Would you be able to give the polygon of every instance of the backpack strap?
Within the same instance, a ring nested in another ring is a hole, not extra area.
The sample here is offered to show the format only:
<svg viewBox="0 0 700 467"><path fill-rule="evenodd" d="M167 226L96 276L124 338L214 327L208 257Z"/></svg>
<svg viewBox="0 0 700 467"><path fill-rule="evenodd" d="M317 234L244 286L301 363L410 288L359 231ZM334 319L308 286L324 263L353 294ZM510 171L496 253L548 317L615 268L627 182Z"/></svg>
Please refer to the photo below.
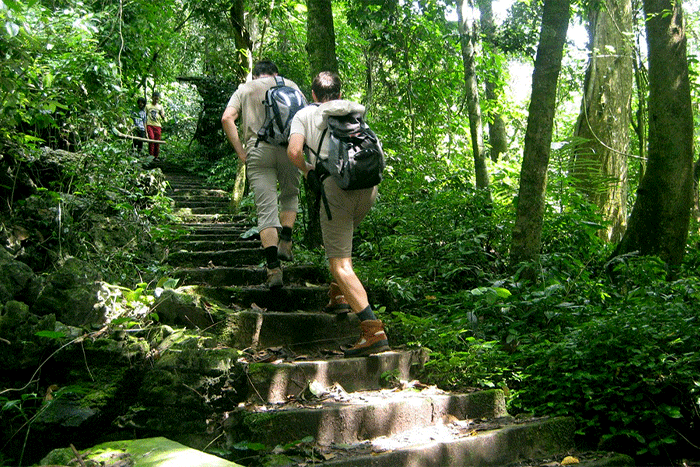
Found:
<svg viewBox="0 0 700 467"><path fill-rule="evenodd" d="M314 169L319 179L320 187L320 195L322 203L323 204L329 221L332 220L332 217L324 187L324 180L331 174L323 164L320 154L321 148L327 132L328 130L328 126L323 131L316 152L310 146L306 145L306 147L314 154L316 161L315 159ZM321 104L313 103L311 105L319 106Z"/></svg>

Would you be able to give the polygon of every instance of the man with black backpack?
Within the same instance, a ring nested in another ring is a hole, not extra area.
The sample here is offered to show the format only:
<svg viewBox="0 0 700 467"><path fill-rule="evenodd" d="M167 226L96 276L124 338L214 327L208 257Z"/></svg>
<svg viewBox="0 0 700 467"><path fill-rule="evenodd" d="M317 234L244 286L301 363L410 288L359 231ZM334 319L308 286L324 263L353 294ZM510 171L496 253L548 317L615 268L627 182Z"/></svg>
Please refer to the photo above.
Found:
<svg viewBox="0 0 700 467"><path fill-rule="evenodd" d="M353 346L343 350L346 357L364 356L390 350L382 321L376 318L369 303L366 291L353 269L352 260L352 233L374 204L377 194L377 184L381 178L381 168L378 176L366 186L357 189L352 183L345 188L341 171L328 167L328 161L346 158L343 166L348 166L347 153L354 153L352 137L334 132L332 126L338 121L351 120L358 123L357 132L368 130L363 121L364 107L357 103L341 99L341 83L337 74L330 72L321 72L315 78L312 85L313 104L297 112L291 124L288 152L289 158L307 179L309 186L321 193L322 199L320 217L324 247L329 261L330 271L334 279L329 292L330 300L324 311L335 313L346 313L350 310L360 318L361 337ZM378 160L368 166L383 167L384 161L379 142L358 135L359 146L371 145L369 156ZM305 146L310 152L308 163L304 158ZM368 172L357 178L369 179ZM348 144L343 150L337 147L342 144Z"/></svg>
<svg viewBox="0 0 700 467"><path fill-rule="evenodd" d="M272 61L265 60L257 63L252 70L252 80L240 85L230 99L222 117L222 126L229 142L235 150L241 163L246 164L247 177L254 195L258 220L258 228L265 255L267 279L267 286L271 289L283 287L283 277L280 261L292 261L292 231L298 209L299 173L286 155L286 139L273 140L274 131L269 125L265 103L271 89L280 88L296 96L298 101L303 101L300 107L306 103L296 83L278 76L278 68ZM240 134L235 121L240 117ZM279 197L277 188L279 182Z"/></svg>

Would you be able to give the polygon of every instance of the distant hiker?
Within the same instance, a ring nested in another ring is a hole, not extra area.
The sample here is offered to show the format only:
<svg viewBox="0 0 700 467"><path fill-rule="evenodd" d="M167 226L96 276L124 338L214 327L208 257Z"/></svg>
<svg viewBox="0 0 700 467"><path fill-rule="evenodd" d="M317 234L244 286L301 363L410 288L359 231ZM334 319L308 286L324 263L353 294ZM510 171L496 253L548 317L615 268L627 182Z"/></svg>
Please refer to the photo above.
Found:
<svg viewBox="0 0 700 467"><path fill-rule="evenodd" d="M321 207L320 214L323 242L329 262L330 271L335 281L329 290L330 302L324 310L335 313L347 312L348 305L352 312L357 314L360 320L361 336L355 345L343 351L346 357L362 356L390 350L382 321L376 318L369 303L366 291L353 269L352 260L352 233L374 204L377 194L377 186L359 189L345 190L340 188L334 177L328 176L319 181L317 170L322 166L317 159L327 159L329 154L329 137L325 135L329 116L344 116L355 113L362 116L365 110L362 105L341 99L341 82L337 74L330 72L321 72L315 78L312 85L312 96L315 103L299 111L293 119L288 147L288 156L297 168L302 171L310 186L315 186L320 190L322 184L327 210ZM313 150L307 162L304 157L305 146Z"/></svg>
<svg viewBox="0 0 700 467"><path fill-rule="evenodd" d="M238 156L240 163L246 164L247 177L254 195L258 220L258 227L266 261L267 286L272 289L283 287L283 275L280 261L292 261L292 230L297 216L300 173L287 157L285 147L277 143L259 139L257 135L266 122L266 109L264 103L267 91L277 85L278 69L274 63L268 60L257 62L252 71L252 80L240 85L230 99L222 117L222 125L228 140ZM298 86L289 79L284 79L284 85L298 90ZM240 117L240 134L235 122ZM277 189L279 183L279 196Z"/></svg>
<svg viewBox="0 0 700 467"><path fill-rule="evenodd" d="M154 140L161 140L162 123L165 118L163 107L159 102L160 98L160 92L154 91L152 95L152 100L146 107L146 116L147 114L146 126L148 138ZM156 143L149 143L149 153L154 159L158 159L159 155L160 144Z"/></svg>
<svg viewBox="0 0 700 467"><path fill-rule="evenodd" d="M145 98L139 97L137 100L138 111L132 111L132 117L134 124L134 135L140 138L146 138L146 123L147 117L145 109L147 103ZM133 146L139 155L141 153L143 146L143 141L137 139L133 139Z"/></svg>

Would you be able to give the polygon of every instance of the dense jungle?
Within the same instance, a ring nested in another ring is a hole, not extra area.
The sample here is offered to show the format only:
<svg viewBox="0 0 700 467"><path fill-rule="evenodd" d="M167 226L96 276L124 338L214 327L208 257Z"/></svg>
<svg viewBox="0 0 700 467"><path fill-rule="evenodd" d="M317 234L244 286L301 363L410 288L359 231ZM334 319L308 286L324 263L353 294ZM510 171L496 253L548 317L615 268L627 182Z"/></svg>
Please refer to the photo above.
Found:
<svg viewBox="0 0 700 467"><path fill-rule="evenodd" d="M425 349L429 354L419 381L451 391L502 390L509 414L575 418L577 448L625 453L639 465L700 466L700 317L700 243L695 129L698 121L697 59L700 3L665 0L414 0L217 0L209 2L186 0L0 0L0 242L0 466L34 465L53 449L80 443L69 424L58 430L41 414L62 400L110 401L101 411L124 423L91 443L138 431L139 407L114 404L113 392L127 393L136 354L151 357L158 350L143 343L175 332L153 305L179 284L167 259L186 232L172 225L178 219L160 162L183 168L224 193L233 213L254 221L255 207L243 174L221 128L221 116L231 94L247 78L255 60L270 59L310 97L312 76L325 69L340 73L345 97L367 106L367 120L382 141L387 163L377 203L354 235L353 261L395 348ZM159 162L132 146L137 99L158 90L166 116ZM314 199L303 186L294 238L296 259L326 271ZM246 465L258 465L250 444L238 454L212 447L209 452ZM109 342L129 342L119 362L94 358ZM69 364L78 361L89 375L78 376ZM121 380L119 388L83 382Z"/></svg>

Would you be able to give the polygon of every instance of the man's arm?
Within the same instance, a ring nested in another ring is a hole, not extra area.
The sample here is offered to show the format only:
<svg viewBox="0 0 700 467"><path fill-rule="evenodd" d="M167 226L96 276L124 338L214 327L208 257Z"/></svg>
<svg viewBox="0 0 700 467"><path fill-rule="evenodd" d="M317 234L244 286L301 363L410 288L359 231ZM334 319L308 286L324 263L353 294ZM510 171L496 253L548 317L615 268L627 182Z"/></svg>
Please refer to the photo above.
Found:
<svg viewBox="0 0 700 467"><path fill-rule="evenodd" d="M290 135L287 148L287 154L290 160L296 168L297 167L303 174L305 178L309 171L313 169L313 166L305 160L303 150L305 142L305 138L302 134L294 133Z"/></svg>
<svg viewBox="0 0 700 467"><path fill-rule="evenodd" d="M242 143L241 143L238 131L235 123L238 117L238 111L233 107L226 107L221 121L223 129L229 142L242 162L245 162L246 158L246 153Z"/></svg>

